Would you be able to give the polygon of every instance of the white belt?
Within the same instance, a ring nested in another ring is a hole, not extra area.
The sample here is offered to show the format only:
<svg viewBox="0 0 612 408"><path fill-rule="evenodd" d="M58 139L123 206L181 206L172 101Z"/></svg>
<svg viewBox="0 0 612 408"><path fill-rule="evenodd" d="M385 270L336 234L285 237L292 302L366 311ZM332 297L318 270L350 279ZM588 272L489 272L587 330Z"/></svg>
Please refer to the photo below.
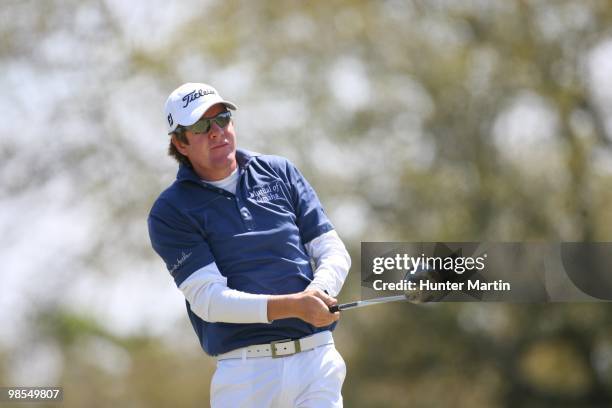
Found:
<svg viewBox="0 0 612 408"><path fill-rule="evenodd" d="M300 352L310 350L320 346L334 343L331 331L323 331L310 336L295 340L290 339L274 341L268 344L254 345L241 348L216 356L217 360L244 358L265 357L269 357L276 358L289 356Z"/></svg>

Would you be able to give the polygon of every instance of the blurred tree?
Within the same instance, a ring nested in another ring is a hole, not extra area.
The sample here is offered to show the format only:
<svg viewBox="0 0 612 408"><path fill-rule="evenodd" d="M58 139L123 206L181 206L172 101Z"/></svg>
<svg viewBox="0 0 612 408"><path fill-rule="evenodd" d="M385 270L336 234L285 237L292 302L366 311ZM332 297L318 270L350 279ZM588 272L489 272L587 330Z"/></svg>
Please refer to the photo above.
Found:
<svg viewBox="0 0 612 408"><path fill-rule="evenodd" d="M0 100L5 116L0 139L0 201L3 211L1 245L25 281L42 283L27 286L34 331L63 351L62 382L67 388L66 406L125 404L132 406L193 406L207 400L212 360L187 354L148 334L132 337L111 332L103 314L66 312L82 278L106 280L147 270L147 281L169 279L148 244L145 219L153 199L174 177L175 166L167 156L161 105L168 92L183 81L208 81L241 106L236 118L240 146L287 156L298 164L316 188L358 265L358 241L576 240L609 240L612 225L609 114L610 91L604 93L598 61L611 59L610 50L597 60L592 55L611 41L612 4L606 0L374 1L303 2L237 1L184 2L56 1L5 1L0 8L0 55L5 93ZM336 337L350 367L344 392L347 406L611 406L612 342L609 305L529 305L451 304L428 307L387 306L345 315ZM359 270L354 269L343 298L357 295ZM84 350L103 353L102 361L93 362ZM31 246L39 248L37 257L28 256ZM2 384L11 369L3 364ZM137 307L146 317L147 303Z"/></svg>

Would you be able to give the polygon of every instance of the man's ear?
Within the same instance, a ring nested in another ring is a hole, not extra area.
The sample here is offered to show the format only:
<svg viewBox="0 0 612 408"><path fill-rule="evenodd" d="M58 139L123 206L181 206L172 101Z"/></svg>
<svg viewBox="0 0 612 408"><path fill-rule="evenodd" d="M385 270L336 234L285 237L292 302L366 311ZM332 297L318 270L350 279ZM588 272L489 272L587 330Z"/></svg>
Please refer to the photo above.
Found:
<svg viewBox="0 0 612 408"><path fill-rule="evenodd" d="M175 147L179 152L185 156L187 156L187 150L186 148L187 144L180 141L177 136L173 133L171 141Z"/></svg>

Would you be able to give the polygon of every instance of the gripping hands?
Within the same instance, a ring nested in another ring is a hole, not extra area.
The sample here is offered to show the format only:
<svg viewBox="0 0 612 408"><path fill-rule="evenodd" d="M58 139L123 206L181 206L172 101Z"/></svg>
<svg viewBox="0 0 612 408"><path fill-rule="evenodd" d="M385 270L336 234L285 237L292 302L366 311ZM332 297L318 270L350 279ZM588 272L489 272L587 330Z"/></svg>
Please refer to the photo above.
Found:
<svg viewBox="0 0 612 408"><path fill-rule="evenodd" d="M328 326L340 318L340 312L330 313L330 307L336 305L338 300L318 290L313 289L290 295L281 295L271 296L268 301L268 320L270 321L285 318L298 318L317 327L321 327Z"/></svg>

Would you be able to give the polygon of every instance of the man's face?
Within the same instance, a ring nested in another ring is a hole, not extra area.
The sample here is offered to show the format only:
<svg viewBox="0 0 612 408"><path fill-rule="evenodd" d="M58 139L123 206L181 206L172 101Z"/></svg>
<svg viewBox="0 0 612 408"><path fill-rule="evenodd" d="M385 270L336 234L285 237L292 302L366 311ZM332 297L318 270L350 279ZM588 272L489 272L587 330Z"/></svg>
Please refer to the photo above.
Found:
<svg viewBox="0 0 612 408"><path fill-rule="evenodd" d="M188 157L194 169L199 176L206 180L213 181L222 179L228 176L236 167L235 153L236 151L236 137L231 120L226 127L221 128L215 121L211 121L210 130L206 133L195 133L189 130L184 132L190 144L183 144L179 142L174 138L173 141L179 152ZM226 107L222 104L217 104L210 107L201 118L212 118L225 111Z"/></svg>

